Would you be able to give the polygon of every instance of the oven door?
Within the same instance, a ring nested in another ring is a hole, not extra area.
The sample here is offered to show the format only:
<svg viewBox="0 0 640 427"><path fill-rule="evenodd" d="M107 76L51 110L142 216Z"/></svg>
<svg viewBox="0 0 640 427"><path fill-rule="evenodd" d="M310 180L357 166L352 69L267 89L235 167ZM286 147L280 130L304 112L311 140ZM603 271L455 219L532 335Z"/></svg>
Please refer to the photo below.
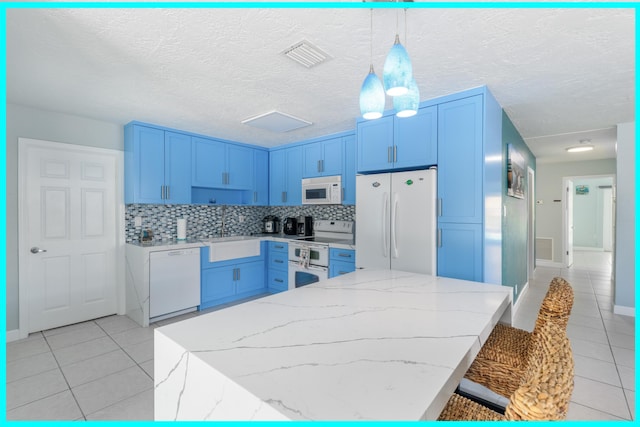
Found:
<svg viewBox="0 0 640 427"><path fill-rule="evenodd" d="M289 245L289 258L288 256L289 261L300 262L301 260L300 254L302 249L308 248L309 252L309 263L311 266L318 267L328 266L329 262L329 254L328 245L315 245L311 243L304 244L291 242Z"/></svg>
<svg viewBox="0 0 640 427"><path fill-rule="evenodd" d="M288 288L292 289L308 285L323 280L328 279L328 268L311 265L307 267L302 266L298 263L290 260L288 268Z"/></svg>

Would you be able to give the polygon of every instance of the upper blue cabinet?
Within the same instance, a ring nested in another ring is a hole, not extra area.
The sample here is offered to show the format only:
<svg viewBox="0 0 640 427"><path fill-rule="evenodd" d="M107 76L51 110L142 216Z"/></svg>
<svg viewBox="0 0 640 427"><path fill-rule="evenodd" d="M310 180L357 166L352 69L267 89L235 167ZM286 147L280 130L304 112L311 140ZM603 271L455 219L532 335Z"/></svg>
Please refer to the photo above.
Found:
<svg viewBox="0 0 640 427"><path fill-rule="evenodd" d="M287 148L270 151L269 156L269 204L276 206L296 206L301 205L302 199L302 190L301 183L303 172L303 151L301 145Z"/></svg>
<svg viewBox="0 0 640 427"><path fill-rule="evenodd" d="M303 178L309 178L321 176L341 175L343 168L343 142L341 137L338 137L303 145L303 151L304 163Z"/></svg>
<svg viewBox="0 0 640 427"><path fill-rule="evenodd" d="M251 148L219 141L213 139L192 137L192 170L191 185L195 187L232 189L237 190L252 190L254 186L254 150Z"/></svg>
<svg viewBox="0 0 640 427"><path fill-rule="evenodd" d="M125 203L176 204L188 204L191 200L191 136L131 123L125 126Z"/></svg>
<svg viewBox="0 0 640 427"><path fill-rule="evenodd" d="M361 173L375 172L389 170L401 170L418 168L438 164L438 115L437 106L427 106L419 109L417 115L407 118L398 118L394 115L388 115L376 120L357 120L357 171Z"/></svg>

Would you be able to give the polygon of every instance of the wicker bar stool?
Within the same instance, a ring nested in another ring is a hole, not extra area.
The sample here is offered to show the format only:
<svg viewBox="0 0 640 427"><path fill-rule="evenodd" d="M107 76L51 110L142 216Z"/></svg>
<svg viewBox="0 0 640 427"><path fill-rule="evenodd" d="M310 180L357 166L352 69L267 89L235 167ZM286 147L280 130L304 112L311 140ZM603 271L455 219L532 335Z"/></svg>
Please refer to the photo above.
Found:
<svg viewBox="0 0 640 427"><path fill-rule="evenodd" d="M465 378L481 385L502 396L510 396L519 386L528 362L528 356L533 338L546 323L551 322L566 330L574 299L573 289L565 279L556 276L551 282L540 308L533 331L530 332L502 324L497 324L468 370L465 374Z"/></svg>
<svg viewBox="0 0 640 427"><path fill-rule="evenodd" d="M562 420L566 419L570 398L573 390L574 364L571 347L564 328L559 325L550 322L540 328L539 332L534 339L533 347L529 355L529 361L521 385L511 394L509 403L503 415L462 396L455 394L451 397L437 420L495 421L520 420Z"/></svg>

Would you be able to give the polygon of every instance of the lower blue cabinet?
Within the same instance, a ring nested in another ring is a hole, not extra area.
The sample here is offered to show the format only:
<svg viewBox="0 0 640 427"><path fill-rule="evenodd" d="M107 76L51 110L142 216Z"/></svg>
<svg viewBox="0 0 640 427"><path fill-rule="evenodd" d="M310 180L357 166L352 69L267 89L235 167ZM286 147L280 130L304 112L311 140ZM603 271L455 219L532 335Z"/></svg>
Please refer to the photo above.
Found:
<svg viewBox="0 0 640 427"><path fill-rule="evenodd" d="M209 258L209 247L201 247L201 301L199 311L218 305L261 294L266 292L265 271L265 262L266 242L261 242L261 256L250 257L210 263Z"/></svg>
<svg viewBox="0 0 640 427"><path fill-rule="evenodd" d="M268 241L268 248L267 275L267 289L271 294L288 290L288 243L273 241Z"/></svg>
<svg viewBox="0 0 640 427"><path fill-rule="evenodd" d="M349 249L329 248L329 278L330 278L349 273L355 271L355 251Z"/></svg>
<svg viewBox="0 0 640 427"><path fill-rule="evenodd" d="M483 275L483 271L482 224L458 223L440 223L438 226L439 240L439 244L437 256L437 275L439 276L474 281L482 281Z"/></svg>

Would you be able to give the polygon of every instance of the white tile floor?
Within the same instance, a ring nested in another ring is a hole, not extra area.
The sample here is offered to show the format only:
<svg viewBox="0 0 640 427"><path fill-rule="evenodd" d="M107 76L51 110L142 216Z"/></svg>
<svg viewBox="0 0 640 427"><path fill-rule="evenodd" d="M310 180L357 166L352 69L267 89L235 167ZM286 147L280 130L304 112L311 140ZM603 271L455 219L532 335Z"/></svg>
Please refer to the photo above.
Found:
<svg viewBox="0 0 640 427"><path fill-rule="evenodd" d="M26 339L7 344L6 399L8 420L153 420L153 328L142 328L125 316L111 316L84 323L32 334ZM610 285L611 261L610 254L599 252L576 252L574 266L570 269L539 267L515 317L514 325L523 329L532 330L540 304L552 277L560 275L568 279L575 289L575 300L568 328L575 359L575 386L568 416L569 420L635 420L635 318L612 314L612 290ZM151 326L162 325L196 315L191 313L177 319L165 320Z"/></svg>

